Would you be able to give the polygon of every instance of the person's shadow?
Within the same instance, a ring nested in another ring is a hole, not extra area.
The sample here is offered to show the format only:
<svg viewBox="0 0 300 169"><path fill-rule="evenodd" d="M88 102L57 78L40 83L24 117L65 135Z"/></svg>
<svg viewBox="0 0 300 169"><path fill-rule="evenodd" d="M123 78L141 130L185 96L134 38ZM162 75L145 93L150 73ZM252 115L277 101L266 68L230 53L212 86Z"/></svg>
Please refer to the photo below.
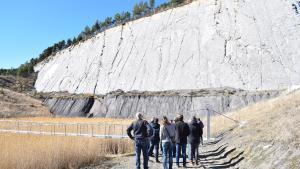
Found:
<svg viewBox="0 0 300 169"><path fill-rule="evenodd" d="M203 146L217 146L217 148L208 151L204 151L200 153L200 166L197 167L200 168L213 168L211 169L227 168L236 167L239 163L245 159L245 157L243 157L244 151L239 151L235 148L229 148L227 143L219 146L216 145L222 140L222 137L218 137L220 138L216 141L208 143Z"/></svg>
<svg viewBox="0 0 300 169"><path fill-rule="evenodd" d="M206 143L202 146L198 149L200 149L199 154L199 165L191 166L188 161L188 155L187 158L187 164L188 164L186 168L205 168L203 169L209 168L213 169L226 168L238 167L238 164L245 159L244 155L243 157L244 151L239 151L235 148L229 148L229 146L227 143L222 145L221 142L223 134L216 138L218 139L217 140ZM173 167L176 168L175 165L175 157L173 157L173 163L174 163ZM182 165L182 158L180 158L180 165ZM202 151L204 146L206 150ZM150 162L155 162L151 160L150 160Z"/></svg>

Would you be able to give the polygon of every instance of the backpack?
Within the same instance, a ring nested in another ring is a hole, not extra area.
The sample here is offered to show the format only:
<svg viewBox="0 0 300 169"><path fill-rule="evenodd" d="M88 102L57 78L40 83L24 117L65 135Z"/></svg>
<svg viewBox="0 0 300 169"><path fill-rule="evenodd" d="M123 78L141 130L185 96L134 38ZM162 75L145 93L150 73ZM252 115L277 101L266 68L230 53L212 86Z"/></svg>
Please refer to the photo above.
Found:
<svg viewBox="0 0 300 169"><path fill-rule="evenodd" d="M153 138L157 139L158 138L160 137L159 128L158 129L154 129L153 127L153 131L154 135L153 133Z"/></svg>

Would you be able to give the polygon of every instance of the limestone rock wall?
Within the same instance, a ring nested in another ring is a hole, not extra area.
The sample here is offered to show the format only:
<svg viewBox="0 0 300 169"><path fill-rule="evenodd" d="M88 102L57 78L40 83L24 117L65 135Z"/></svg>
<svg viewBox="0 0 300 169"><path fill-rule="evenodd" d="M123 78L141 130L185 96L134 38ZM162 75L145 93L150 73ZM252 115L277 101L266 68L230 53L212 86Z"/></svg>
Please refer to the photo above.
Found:
<svg viewBox="0 0 300 169"><path fill-rule="evenodd" d="M207 108L211 111L224 112L235 110L253 103L278 96L281 91L265 91L257 92L218 90L199 90L197 91L179 91L155 93L151 92L123 93L113 93L100 97L94 99L93 101L89 100L76 99L72 98L65 99L57 98L48 99L45 103L49 106L54 114L62 116L73 116L73 115L85 117L108 117L129 118L133 118L136 112L143 112L148 119L154 116L161 117L165 115L172 118L178 113L182 113L188 118L193 115L202 115L207 113ZM87 107L86 104L90 109L82 110L83 107ZM55 105L51 103L55 101Z"/></svg>
<svg viewBox="0 0 300 169"><path fill-rule="evenodd" d="M226 86L250 90L263 89L280 89L300 83L300 39L300 16L292 5L295 3L297 8L300 9L295 0L199 0L185 6L173 9L148 17L137 20L108 30L76 46L66 49L34 68L39 73L35 86L39 92L57 92L105 94L118 89L129 91L135 90L142 91L155 91L210 88ZM110 98L104 101L110 102Z"/></svg>

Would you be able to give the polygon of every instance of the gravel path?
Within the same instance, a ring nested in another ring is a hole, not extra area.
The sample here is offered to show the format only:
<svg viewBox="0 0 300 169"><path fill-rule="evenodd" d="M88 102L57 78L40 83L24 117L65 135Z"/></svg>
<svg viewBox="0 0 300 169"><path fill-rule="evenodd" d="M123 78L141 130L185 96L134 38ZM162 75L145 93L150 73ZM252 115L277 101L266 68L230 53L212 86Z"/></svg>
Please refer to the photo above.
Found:
<svg viewBox="0 0 300 169"><path fill-rule="evenodd" d="M191 164L187 164L187 168L200 168L198 169L206 168L210 168L214 169L221 168L238 168L237 166L244 158L242 156L243 152L239 152L233 147L229 147L227 143L222 142L222 139L219 139L218 141L207 143L200 147L200 165L196 166L192 166ZM129 156L121 157L112 158L114 159L102 163L102 164L97 166L93 166L82 168L85 169L135 169L135 158L133 154ZM162 163L162 159L161 154L159 158L160 163L155 163L155 159L152 157L150 157L149 166L150 169L156 169L163 168ZM173 160L174 164L172 168L177 169L175 162L175 157Z"/></svg>

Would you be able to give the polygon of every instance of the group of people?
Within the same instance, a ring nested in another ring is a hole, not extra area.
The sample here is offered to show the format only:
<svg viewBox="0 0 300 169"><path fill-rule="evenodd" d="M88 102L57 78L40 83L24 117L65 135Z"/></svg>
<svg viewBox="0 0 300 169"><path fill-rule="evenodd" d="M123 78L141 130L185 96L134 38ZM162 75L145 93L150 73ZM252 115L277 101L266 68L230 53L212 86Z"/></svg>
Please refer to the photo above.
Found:
<svg viewBox="0 0 300 169"><path fill-rule="evenodd" d="M188 144L188 158L191 165L198 165L199 159L199 154L198 150L201 143L203 144L203 138L202 138L204 126L200 118L192 117L189 123L184 122L184 116L180 114L173 120L169 121L167 117L164 116L161 120L161 125L158 118L152 118L151 122L149 123L144 119L142 113L136 113L137 120L132 123L127 129L127 133L130 139L134 140L135 144L136 168L140 169L141 163L141 152L143 155L143 168L148 169L148 162L150 156L154 156L156 162L159 162L158 154L160 149L162 151L163 161L163 169L172 169L173 157L176 157L176 163L177 167L180 167L179 159L182 158L183 160L182 166L186 168L187 161L186 150Z"/></svg>

